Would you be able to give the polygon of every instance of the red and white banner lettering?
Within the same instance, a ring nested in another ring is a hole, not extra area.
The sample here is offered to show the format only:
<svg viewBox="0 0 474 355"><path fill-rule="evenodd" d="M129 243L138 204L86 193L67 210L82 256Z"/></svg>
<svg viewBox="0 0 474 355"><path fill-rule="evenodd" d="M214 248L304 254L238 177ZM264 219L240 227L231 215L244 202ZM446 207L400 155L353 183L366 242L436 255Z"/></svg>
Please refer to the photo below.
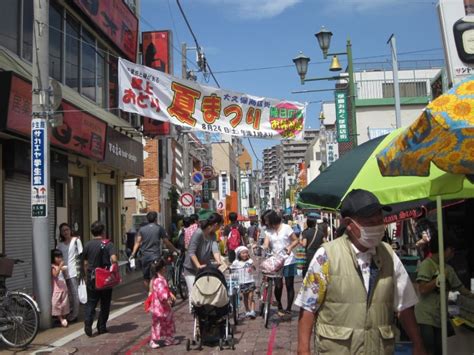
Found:
<svg viewBox="0 0 474 355"><path fill-rule="evenodd" d="M119 64L119 108L125 111L139 114L154 119L207 132L220 133L246 137L269 138L302 139L304 126L304 118L306 111L306 104L253 96L210 87L201 85L195 82L179 79L151 68L120 59Z"/></svg>

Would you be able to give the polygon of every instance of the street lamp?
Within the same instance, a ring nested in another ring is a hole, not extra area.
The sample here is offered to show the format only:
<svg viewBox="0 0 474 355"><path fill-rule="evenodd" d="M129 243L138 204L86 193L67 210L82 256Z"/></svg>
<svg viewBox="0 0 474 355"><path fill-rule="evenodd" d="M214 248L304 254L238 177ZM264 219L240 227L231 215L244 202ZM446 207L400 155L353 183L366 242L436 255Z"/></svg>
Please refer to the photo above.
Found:
<svg viewBox="0 0 474 355"><path fill-rule="evenodd" d="M355 97L355 85L353 69L352 47L350 39L347 39L346 48L346 52L329 53L330 44L332 36L332 32L324 28L324 25L319 32L315 34L315 36L322 51L325 60L328 56L333 56L332 62L329 71L339 71L341 68L337 55L346 55L348 60L348 66L347 68L348 76L347 80L348 82L350 108L352 123L352 139L354 147L357 146L356 106ZM305 78L310 58L305 56L301 51L298 56L293 59L298 73L301 79L301 85L308 81L329 80L344 80L346 79L340 76L317 78L311 78L307 79Z"/></svg>

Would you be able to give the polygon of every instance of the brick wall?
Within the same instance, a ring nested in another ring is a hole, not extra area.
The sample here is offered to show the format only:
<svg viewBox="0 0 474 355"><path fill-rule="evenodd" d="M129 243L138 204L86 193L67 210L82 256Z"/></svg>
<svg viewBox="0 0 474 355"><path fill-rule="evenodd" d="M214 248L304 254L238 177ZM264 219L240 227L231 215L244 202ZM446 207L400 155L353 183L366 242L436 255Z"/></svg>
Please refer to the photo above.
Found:
<svg viewBox="0 0 474 355"><path fill-rule="evenodd" d="M159 175L158 164L159 160L158 149L158 139L147 139L144 149L145 150L144 167L144 177L140 179L140 185L139 187L141 191L147 207L146 208L147 211L155 211L160 212L160 192Z"/></svg>

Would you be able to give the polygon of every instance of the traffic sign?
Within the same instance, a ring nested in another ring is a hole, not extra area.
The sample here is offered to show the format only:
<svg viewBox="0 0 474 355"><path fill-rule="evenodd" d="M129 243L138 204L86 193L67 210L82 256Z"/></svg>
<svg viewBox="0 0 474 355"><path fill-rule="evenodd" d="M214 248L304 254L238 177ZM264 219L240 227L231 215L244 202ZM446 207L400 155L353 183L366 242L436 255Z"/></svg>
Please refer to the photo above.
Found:
<svg viewBox="0 0 474 355"><path fill-rule="evenodd" d="M180 198L180 202L183 207L191 207L194 203L194 196L190 193L186 193L183 193Z"/></svg>
<svg viewBox="0 0 474 355"><path fill-rule="evenodd" d="M204 166L201 170L201 172L206 180L212 179L214 176L214 170L212 166Z"/></svg>
<svg viewBox="0 0 474 355"><path fill-rule="evenodd" d="M204 181L204 175L199 171L197 171L193 173L192 176L191 181L192 179L193 184L197 185L201 185Z"/></svg>
<svg viewBox="0 0 474 355"><path fill-rule="evenodd" d="M45 120L36 118L32 120L31 133L31 153L32 157L31 162L31 212L33 218L40 218L48 216L48 193L47 189L48 179L48 153L46 137L48 128Z"/></svg>
<svg viewBox="0 0 474 355"><path fill-rule="evenodd" d="M217 210L220 211L224 210L225 208L225 200L220 200L217 204Z"/></svg>

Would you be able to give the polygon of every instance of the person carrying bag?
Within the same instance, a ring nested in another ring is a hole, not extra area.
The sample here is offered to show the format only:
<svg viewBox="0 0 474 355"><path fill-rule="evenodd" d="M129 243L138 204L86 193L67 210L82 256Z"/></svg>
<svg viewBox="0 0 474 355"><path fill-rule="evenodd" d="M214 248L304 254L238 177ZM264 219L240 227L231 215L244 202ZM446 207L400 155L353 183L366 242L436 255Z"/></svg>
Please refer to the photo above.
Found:
<svg viewBox="0 0 474 355"><path fill-rule="evenodd" d="M83 253L83 269L86 276L87 296L87 302L85 306L84 332L88 337L92 336L92 324L94 320L95 308L100 300L100 311L97 324L97 330L99 335L107 332L106 324L109 317L113 286L119 283L118 261L113 243L109 241L105 234L105 227L103 223L96 221L91 225L91 231L93 238L85 245Z"/></svg>
<svg viewBox="0 0 474 355"><path fill-rule="evenodd" d="M301 244L305 249L305 264L302 270L303 277L305 277L310 264L316 252L324 241L324 231L316 225L316 220L308 217L307 222L307 228L302 234L303 238L302 239Z"/></svg>

